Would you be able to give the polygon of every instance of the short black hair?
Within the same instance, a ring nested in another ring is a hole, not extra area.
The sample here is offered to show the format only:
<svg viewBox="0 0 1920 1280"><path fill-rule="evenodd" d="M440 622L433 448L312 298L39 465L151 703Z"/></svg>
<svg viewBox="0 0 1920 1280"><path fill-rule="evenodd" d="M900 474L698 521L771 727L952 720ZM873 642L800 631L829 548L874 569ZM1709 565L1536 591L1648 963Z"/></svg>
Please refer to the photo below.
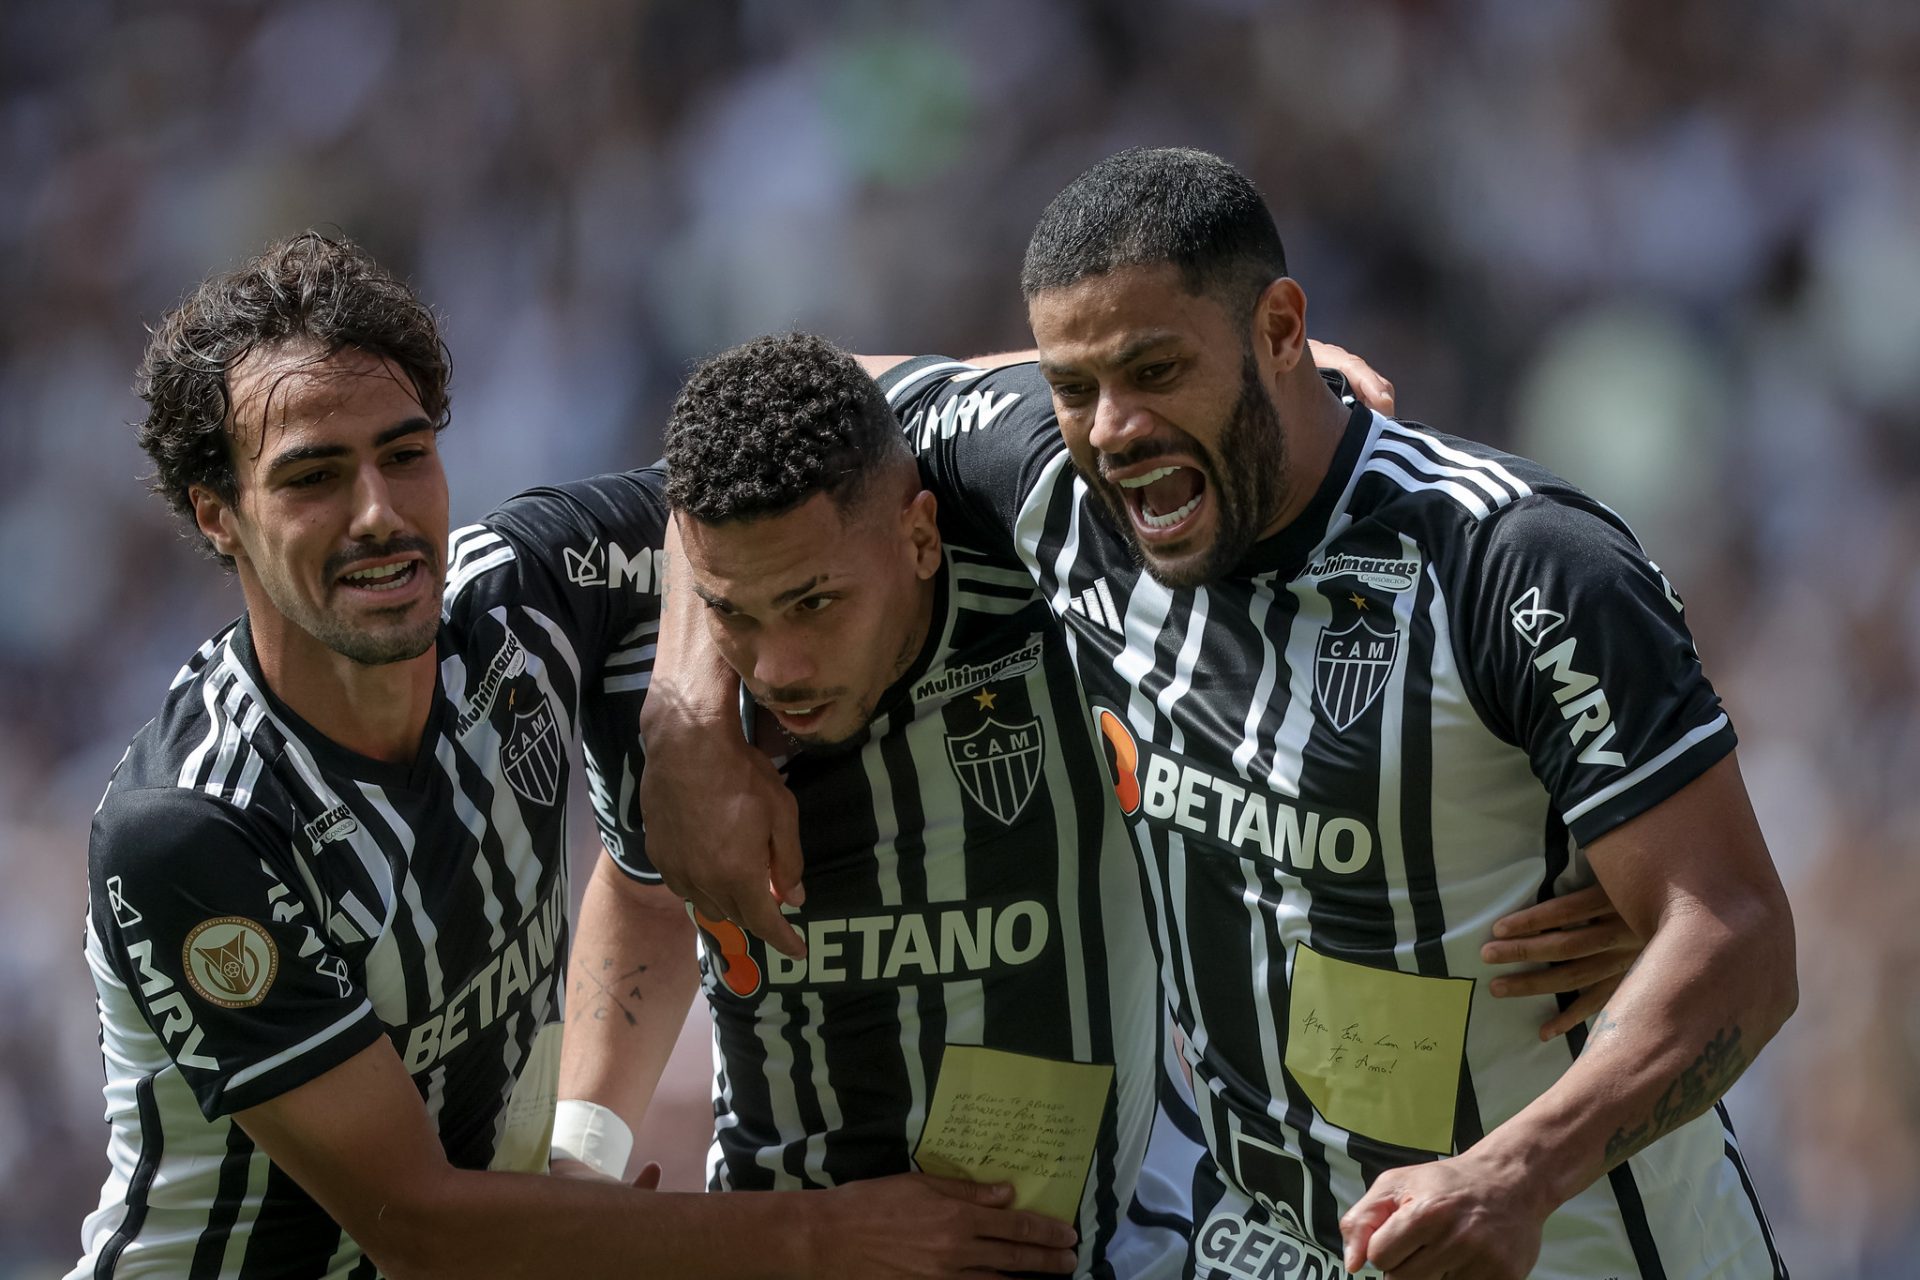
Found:
<svg viewBox="0 0 1920 1280"><path fill-rule="evenodd" d="M1038 292L1070 286L1121 267L1166 264L1177 265L1189 292L1217 296L1234 308L1249 307L1269 283L1288 274L1283 246L1270 211L1256 186L1243 174L1216 155L1188 148L1137 148L1114 154L1081 174L1043 211L1026 251L1021 280L1023 295L1030 301Z"/></svg>
<svg viewBox="0 0 1920 1280"><path fill-rule="evenodd" d="M675 401L666 431L667 496L671 506L709 524L784 514L824 491L843 514L863 496L869 480L891 462L911 459L899 425L880 388L852 357L818 336L792 333L761 337L712 357L696 369Z"/></svg>
<svg viewBox="0 0 1920 1280"><path fill-rule="evenodd" d="M393 362L406 374L425 413L437 432L448 424L450 359L433 314L406 285L350 240L309 231L276 242L238 268L208 278L154 328L136 376L135 390L150 408L138 428L138 442L157 468L151 485L191 527L195 522L189 487L202 484L229 503L237 498L238 478L231 447L232 369L254 350L290 343L311 344L319 361L350 347Z"/></svg>

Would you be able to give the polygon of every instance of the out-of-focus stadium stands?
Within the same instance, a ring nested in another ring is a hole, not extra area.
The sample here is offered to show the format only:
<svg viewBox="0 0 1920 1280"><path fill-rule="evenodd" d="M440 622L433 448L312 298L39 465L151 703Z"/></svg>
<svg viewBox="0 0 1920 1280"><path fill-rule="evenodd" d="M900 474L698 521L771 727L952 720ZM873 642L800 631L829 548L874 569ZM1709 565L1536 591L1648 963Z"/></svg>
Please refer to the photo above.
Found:
<svg viewBox="0 0 1920 1280"><path fill-rule="evenodd" d="M964 352L1026 344L1017 260L1045 199L1097 156L1132 143L1192 143L1222 152L1260 180L1277 213L1318 334L1363 352L1398 383L1402 414L1537 455L1625 511L1682 593L1708 665L1743 733L1742 763L1798 914L1801 1012L1734 1095L1735 1119L1790 1261L1803 1279L1908 1274L1920 1249L1920 377L1920 8L1905 0L1353 2L990 0L963 5L834 4L312 0L170 4L10 0L0 52L0 771L0 1279L61 1274L106 1168L90 990L80 953L86 822L113 763L194 644L237 609L237 594L143 490L129 385L143 329L201 276L302 225L338 226L408 274L445 316L455 364L455 424L446 442L458 520L527 485L650 460L677 378L695 357L770 328L811 327L862 350Z"/></svg>

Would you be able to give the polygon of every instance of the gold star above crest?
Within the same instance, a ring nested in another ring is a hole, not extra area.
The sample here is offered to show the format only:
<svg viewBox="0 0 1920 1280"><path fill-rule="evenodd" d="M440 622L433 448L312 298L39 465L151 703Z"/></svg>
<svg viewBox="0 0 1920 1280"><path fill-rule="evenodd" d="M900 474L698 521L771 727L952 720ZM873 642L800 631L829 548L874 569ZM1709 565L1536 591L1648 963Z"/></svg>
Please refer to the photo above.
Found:
<svg viewBox="0 0 1920 1280"><path fill-rule="evenodd" d="M1360 611L1367 611L1369 606L1369 602L1367 598L1356 592L1349 596L1350 602Z"/></svg>
<svg viewBox="0 0 1920 1280"><path fill-rule="evenodd" d="M980 710L993 710L997 694L990 690L983 690L974 696L976 703Z"/></svg>

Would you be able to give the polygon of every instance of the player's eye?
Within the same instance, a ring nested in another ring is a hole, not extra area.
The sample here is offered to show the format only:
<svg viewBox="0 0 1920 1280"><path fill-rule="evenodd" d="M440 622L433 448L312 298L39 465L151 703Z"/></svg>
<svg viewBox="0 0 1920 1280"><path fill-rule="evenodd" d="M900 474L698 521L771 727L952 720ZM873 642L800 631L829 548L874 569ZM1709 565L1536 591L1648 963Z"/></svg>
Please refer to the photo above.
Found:
<svg viewBox="0 0 1920 1280"><path fill-rule="evenodd" d="M840 597L832 595L815 595L804 598L797 604L796 608L805 613L820 613Z"/></svg>
<svg viewBox="0 0 1920 1280"><path fill-rule="evenodd" d="M314 488L331 478L333 473L328 469L317 469L317 470L299 473L288 479L285 483L288 488Z"/></svg>
<svg viewBox="0 0 1920 1280"><path fill-rule="evenodd" d="M1058 405L1076 405L1085 401L1092 392L1085 384L1075 383L1054 383L1052 387L1052 395Z"/></svg>
<svg viewBox="0 0 1920 1280"><path fill-rule="evenodd" d="M1175 368L1175 361L1160 361L1141 368L1136 375L1137 380L1145 385L1169 380Z"/></svg>

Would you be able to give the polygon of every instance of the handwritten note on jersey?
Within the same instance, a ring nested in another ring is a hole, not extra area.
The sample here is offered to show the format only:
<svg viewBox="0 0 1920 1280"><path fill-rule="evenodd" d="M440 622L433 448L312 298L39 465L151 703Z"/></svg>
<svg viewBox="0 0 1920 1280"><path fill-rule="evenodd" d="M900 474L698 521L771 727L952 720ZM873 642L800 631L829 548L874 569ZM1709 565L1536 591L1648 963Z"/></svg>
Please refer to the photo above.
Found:
<svg viewBox="0 0 1920 1280"><path fill-rule="evenodd" d="M1428 977L1372 967L1322 955L1303 944L1296 947L1290 983L1289 1033L1285 1064L1325 1119L1356 1133L1404 1147L1444 1154L1451 1151L1454 1119L1473 983L1471 979Z"/></svg>
<svg viewBox="0 0 1920 1280"><path fill-rule="evenodd" d="M1076 1218L1112 1081L1113 1066L1065 1062L970 1046L948 1045L944 1055L915 1158L923 1172L984 1182L1008 1182L1015 1190L1015 1206L1069 1222Z"/></svg>

